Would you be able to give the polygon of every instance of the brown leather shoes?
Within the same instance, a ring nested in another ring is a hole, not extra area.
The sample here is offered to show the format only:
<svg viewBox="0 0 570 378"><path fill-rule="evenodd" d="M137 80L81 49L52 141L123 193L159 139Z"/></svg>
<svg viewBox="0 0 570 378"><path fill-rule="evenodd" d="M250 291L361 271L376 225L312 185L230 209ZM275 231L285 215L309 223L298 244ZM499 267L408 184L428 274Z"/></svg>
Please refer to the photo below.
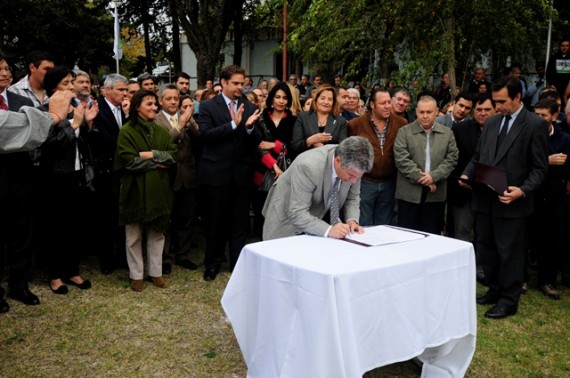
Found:
<svg viewBox="0 0 570 378"><path fill-rule="evenodd" d="M541 288L544 294L548 297L552 299L559 300L561 299L560 295L556 289L550 284L545 284L547 285L542 285Z"/></svg>
<svg viewBox="0 0 570 378"><path fill-rule="evenodd" d="M164 277L156 277L152 279L154 280L153 281L154 285L160 288L167 288L168 286L166 282L163 278Z"/></svg>
<svg viewBox="0 0 570 378"><path fill-rule="evenodd" d="M144 288L143 280L142 279L140 280L132 280L131 289L137 292L141 292Z"/></svg>

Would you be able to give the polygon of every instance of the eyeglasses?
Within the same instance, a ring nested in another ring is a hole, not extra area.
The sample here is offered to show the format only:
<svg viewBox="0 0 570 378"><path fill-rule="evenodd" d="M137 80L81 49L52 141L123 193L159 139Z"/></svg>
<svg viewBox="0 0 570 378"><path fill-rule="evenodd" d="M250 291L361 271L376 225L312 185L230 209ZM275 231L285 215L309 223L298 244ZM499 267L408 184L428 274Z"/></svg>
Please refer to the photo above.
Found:
<svg viewBox="0 0 570 378"><path fill-rule="evenodd" d="M0 67L0 72L4 72L9 73L13 70L9 67Z"/></svg>

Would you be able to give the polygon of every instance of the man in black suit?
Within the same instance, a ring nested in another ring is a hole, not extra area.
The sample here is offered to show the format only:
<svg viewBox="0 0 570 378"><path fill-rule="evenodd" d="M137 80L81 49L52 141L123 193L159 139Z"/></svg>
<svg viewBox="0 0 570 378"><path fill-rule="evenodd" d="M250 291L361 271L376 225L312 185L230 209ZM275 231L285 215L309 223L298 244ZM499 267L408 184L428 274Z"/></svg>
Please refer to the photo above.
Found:
<svg viewBox="0 0 570 378"><path fill-rule="evenodd" d="M485 123L491 116L495 115L495 103L490 94L487 93L476 96L473 102L474 110L474 118L455 124L452 129L459 152L458 163L451 175L454 177L461 175L474 154ZM448 224L449 229L454 230L452 237L469 242L473 242L473 234L474 214L471 208L471 198L472 194L470 190L459 186L457 178L450 178L448 182L447 202L448 206L448 213L452 214L451 218L453 222L451 226Z"/></svg>
<svg viewBox="0 0 570 378"><path fill-rule="evenodd" d="M473 179L475 175L474 163L477 162L506 169L508 189L499 195L476 189L473 194L473 209L476 214L476 248L479 254L489 288L485 295L477 299L477 304L495 304L484 314L487 318L498 319L516 314L522 289L525 252L525 228L527 221L533 210L533 194L546 177L548 166L547 122L526 110L521 102L522 86L518 78L510 76L498 79L492 86L492 97L496 104L497 112L501 114L490 118L486 123L474 155L464 172L463 177Z"/></svg>
<svg viewBox="0 0 570 378"><path fill-rule="evenodd" d="M119 130L126 121L126 116L122 109L122 103L126 99L128 81L124 76L117 74L109 74L104 82L105 96L98 100L99 112L93 123L93 131L88 135L96 171L95 186L95 198L93 210L93 217L102 220L96 223L93 243L100 259L100 269L103 274L110 274L118 263L125 263L126 256L124 238L124 228L118 226L118 195L113 191L117 179L113 173L113 162Z"/></svg>
<svg viewBox="0 0 570 378"><path fill-rule="evenodd" d="M4 251L6 251L7 262L10 268L9 283L9 296L29 305L39 305L39 299L29 290L28 285L32 268L32 247L33 213L32 208L33 179L31 158L29 152L15 152L6 154L0 154L0 206L2 213L0 220L0 281L3 273ZM35 106L31 100L7 90L11 82L12 76L6 57L0 54L0 110L18 111L23 106ZM10 308L4 300L4 290L0 285L0 313L7 312Z"/></svg>
<svg viewBox="0 0 570 378"><path fill-rule="evenodd" d="M245 78L245 70L235 65L223 67L220 74L220 81L223 89L219 95L201 103L199 123L203 145L203 150L198 171L198 178L202 186L205 206L204 218L205 222L206 246L204 263L205 267L204 277L206 281L214 280L219 272L223 259L226 240L229 244L230 260L230 270L232 270L246 241L249 221L249 206L248 191L253 179L253 162L261 137L255 125L261 113L259 109L241 96Z"/></svg>

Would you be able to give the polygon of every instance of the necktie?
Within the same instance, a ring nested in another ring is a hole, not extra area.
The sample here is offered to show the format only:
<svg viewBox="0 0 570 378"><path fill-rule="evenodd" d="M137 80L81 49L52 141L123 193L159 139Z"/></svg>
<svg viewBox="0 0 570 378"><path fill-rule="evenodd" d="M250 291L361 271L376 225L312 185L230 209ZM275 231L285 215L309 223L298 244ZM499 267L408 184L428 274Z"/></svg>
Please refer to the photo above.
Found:
<svg viewBox="0 0 570 378"><path fill-rule="evenodd" d="M171 125L173 128L177 128L178 124L178 121L176 116L175 115L171 115L170 117L170 121Z"/></svg>
<svg viewBox="0 0 570 378"><path fill-rule="evenodd" d="M121 109L120 106L116 106L118 107L115 107L114 112L117 123L120 128L122 125Z"/></svg>
<svg viewBox="0 0 570 378"><path fill-rule="evenodd" d="M337 177L333 185L330 197L330 203L331 201L330 210L330 221L331 225L336 225L334 224L340 223L340 209L339 196L340 178Z"/></svg>
<svg viewBox="0 0 570 378"><path fill-rule="evenodd" d="M0 95L0 110L9 110L8 106L5 100L3 95Z"/></svg>
<svg viewBox="0 0 570 378"><path fill-rule="evenodd" d="M235 118L235 109L234 111L235 105L235 100L234 102L233 100L229 102L229 109L232 120L236 119Z"/></svg>
<svg viewBox="0 0 570 378"><path fill-rule="evenodd" d="M497 142L496 153L497 153L502 143L506 137L507 135L509 123L511 116L509 115L505 115L504 117L504 121L499 134L498 137Z"/></svg>

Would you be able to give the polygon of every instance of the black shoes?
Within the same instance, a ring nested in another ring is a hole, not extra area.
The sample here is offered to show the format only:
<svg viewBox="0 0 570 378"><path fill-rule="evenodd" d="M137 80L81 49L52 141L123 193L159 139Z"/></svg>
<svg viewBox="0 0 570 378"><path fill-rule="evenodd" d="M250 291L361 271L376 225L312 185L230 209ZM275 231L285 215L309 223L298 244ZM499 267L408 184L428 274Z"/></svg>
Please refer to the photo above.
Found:
<svg viewBox="0 0 570 378"><path fill-rule="evenodd" d="M185 260L178 262L177 265L181 266L186 269L192 270L196 270L198 267L196 264L189 260Z"/></svg>
<svg viewBox="0 0 570 378"><path fill-rule="evenodd" d="M162 266L162 274L165 275L169 275L172 271L172 264L168 263L163 263Z"/></svg>
<svg viewBox="0 0 570 378"><path fill-rule="evenodd" d="M488 292L484 295L476 299L476 303L480 305L497 304L499 298L498 296L487 291Z"/></svg>
<svg viewBox="0 0 570 378"><path fill-rule="evenodd" d="M500 305L496 305L485 313L484 315L486 318L493 319L500 319L505 318L509 316L514 315L517 313L517 309L510 309Z"/></svg>
<svg viewBox="0 0 570 378"><path fill-rule="evenodd" d="M211 281L215 280L218 274L219 274L219 270L215 268L206 268L206 269L203 276L205 281Z"/></svg>
<svg viewBox="0 0 570 378"><path fill-rule="evenodd" d="M25 288L26 289L12 290L8 293L8 297L12 299L17 300L27 305L39 305L40 303L39 298L30 291L29 289Z"/></svg>
<svg viewBox="0 0 570 378"><path fill-rule="evenodd" d="M66 279L65 281L64 279L64 283L77 287L82 290L90 289L92 286L91 282L88 280L83 280L83 282L79 284L75 282L70 279Z"/></svg>

